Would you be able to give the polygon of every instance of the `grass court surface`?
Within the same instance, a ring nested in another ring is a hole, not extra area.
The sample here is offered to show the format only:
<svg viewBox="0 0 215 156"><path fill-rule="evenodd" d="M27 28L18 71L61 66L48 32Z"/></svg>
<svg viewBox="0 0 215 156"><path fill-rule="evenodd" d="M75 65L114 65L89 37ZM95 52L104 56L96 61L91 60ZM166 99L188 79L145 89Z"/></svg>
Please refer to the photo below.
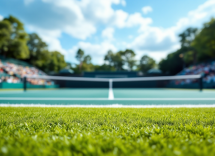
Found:
<svg viewBox="0 0 215 156"><path fill-rule="evenodd" d="M201 92L197 90L150 89L115 89L111 90L105 89L58 89L54 90L28 90L26 93L21 90L8 90L0 91L0 122L0 155L32 155L37 156L44 155L88 155L135 155L150 155L163 156L163 155L206 156L214 155L215 151L215 104L215 91L205 90ZM209 108L80 108L83 107L151 107L211 107ZM75 108L58 108L61 107L77 107ZM47 106L56 108L45 108ZM9 106L18 106L16 107L7 107Z"/></svg>
<svg viewBox="0 0 215 156"><path fill-rule="evenodd" d="M37 156L44 155L103 155L154 155L158 156L163 155L176 156L181 155L188 156L213 156L215 152L215 108L37 108L21 107L17 108L11 107L0 107L0 155L33 155Z"/></svg>
<svg viewBox="0 0 215 156"><path fill-rule="evenodd" d="M131 106L138 105L136 106L157 105L176 105L180 106L190 105L195 106L202 105L206 105L213 106L215 103L215 91L211 90L205 90L201 92L197 90L163 89L113 89L112 93L107 89L58 89L54 90L28 90L26 93L21 90L1 91L0 94L0 104L6 105L11 104L18 104L17 106L21 104L28 105L72 105L77 105L84 106L88 105L97 106L114 105ZM110 94L112 94L112 99L110 99Z"/></svg>

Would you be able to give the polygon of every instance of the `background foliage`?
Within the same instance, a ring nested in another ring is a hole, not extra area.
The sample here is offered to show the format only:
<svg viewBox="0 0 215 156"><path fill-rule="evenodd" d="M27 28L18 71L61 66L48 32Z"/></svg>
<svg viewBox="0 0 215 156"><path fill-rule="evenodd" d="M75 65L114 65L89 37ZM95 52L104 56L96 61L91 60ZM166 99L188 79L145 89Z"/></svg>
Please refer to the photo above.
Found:
<svg viewBox="0 0 215 156"><path fill-rule="evenodd" d="M117 52L109 51L107 53L104 57L104 64L100 65L94 65L92 62L92 58L90 55L86 55L82 49L78 49L76 56L76 58L79 63L77 64L66 63L64 56L60 52L56 51L53 52L48 50L47 44L35 33L28 34L25 32L23 23L13 16L9 16L8 18L4 18L0 23L0 55L17 59L25 61L33 65L46 72L58 72L64 68L70 68L76 73L81 73L85 71L141 71L146 74L149 69L158 67L165 74L170 75L174 75L181 71L183 68L192 64L196 64L203 61L207 61L209 59L215 59L215 19L213 18L208 22L204 24L203 28L200 31L196 28L187 28L183 33L179 34L179 38L181 45L179 49L174 52L170 53L167 57L160 61L157 65L154 59L144 54L141 58L136 58L136 55L134 51L130 49L122 50Z"/></svg>
<svg viewBox="0 0 215 156"><path fill-rule="evenodd" d="M66 63L64 59L64 57L60 52L56 51L53 52L48 50L48 46L47 45L36 33L28 34L25 32L23 23L16 18L12 16L7 17L9 18L4 18L0 23L0 55L11 58L17 59L28 62L29 63L33 65L46 72L57 72L62 69L66 67Z"/></svg>
<svg viewBox="0 0 215 156"><path fill-rule="evenodd" d="M172 75L176 74L182 70L185 66L190 66L188 65L194 64L194 65L201 62L206 61L210 59L215 59L215 20L213 17L209 22L205 23L202 29L200 31L196 28L189 28L179 35L179 37L181 45L180 49L174 52L169 54L166 58L162 60L159 64L160 69L165 73Z"/></svg>

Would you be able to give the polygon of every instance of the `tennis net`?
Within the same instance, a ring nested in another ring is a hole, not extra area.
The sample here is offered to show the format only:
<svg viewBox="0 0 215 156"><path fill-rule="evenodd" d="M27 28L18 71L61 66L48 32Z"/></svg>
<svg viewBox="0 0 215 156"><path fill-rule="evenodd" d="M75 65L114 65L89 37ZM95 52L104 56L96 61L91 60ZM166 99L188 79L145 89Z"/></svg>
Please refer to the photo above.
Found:
<svg viewBox="0 0 215 156"><path fill-rule="evenodd" d="M200 75L182 75L180 76L169 76L149 77L144 77L124 78L95 78L79 77L75 77L55 76L28 76L24 77L24 83L23 87L25 91L27 90L28 86L28 80L31 79L36 79L45 80L50 82L54 82L56 84L61 88L109 88L110 92L113 88L166 88L172 83L179 81L181 82L186 80L187 81L195 83L200 92L203 88L202 76Z"/></svg>

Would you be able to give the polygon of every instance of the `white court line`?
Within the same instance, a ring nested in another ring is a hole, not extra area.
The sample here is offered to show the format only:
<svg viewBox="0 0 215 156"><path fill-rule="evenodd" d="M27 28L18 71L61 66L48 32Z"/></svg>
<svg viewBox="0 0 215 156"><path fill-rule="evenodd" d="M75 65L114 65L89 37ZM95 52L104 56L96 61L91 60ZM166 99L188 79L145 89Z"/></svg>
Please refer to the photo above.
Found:
<svg viewBox="0 0 215 156"><path fill-rule="evenodd" d="M178 100L176 101L190 100L188 101L193 100L204 100L208 101L206 100L212 101L210 100L215 100L215 98L116 98L113 100L129 100L130 101L135 100L148 101L152 101L150 100L155 101L173 101Z"/></svg>
<svg viewBox="0 0 215 156"><path fill-rule="evenodd" d="M117 104L109 105L77 105L79 104L71 105L56 105L38 104L39 105L33 104L0 104L0 107L70 107L75 108L73 107L80 108L215 108L215 104L208 105L194 105L190 104L182 105L121 105Z"/></svg>
<svg viewBox="0 0 215 156"><path fill-rule="evenodd" d="M189 100L187 101L196 100L211 101L215 100L215 98L115 98L111 100L116 100L117 102L117 100L134 101L140 100L141 101L180 101ZM25 98L13 97L9 97L3 98L5 97L0 97L0 100L24 100L22 101L27 100L51 100L49 101L58 100L63 100L61 101L70 100L78 100L82 101L91 100L110 100L109 98Z"/></svg>
<svg viewBox="0 0 215 156"><path fill-rule="evenodd" d="M70 100L78 100L82 101L91 100L108 100L108 98L25 98L13 97L10 97L6 98L0 98L0 100L51 100L49 101L55 100L53 101L58 100L63 100L61 101Z"/></svg>
<svg viewBox="0 0 215 156"><path fill-rule="evenodd" d="M108 99L110 100L114 100L114 96L112 86L112 79L110 79L109 82L109 94Z"/></svg>

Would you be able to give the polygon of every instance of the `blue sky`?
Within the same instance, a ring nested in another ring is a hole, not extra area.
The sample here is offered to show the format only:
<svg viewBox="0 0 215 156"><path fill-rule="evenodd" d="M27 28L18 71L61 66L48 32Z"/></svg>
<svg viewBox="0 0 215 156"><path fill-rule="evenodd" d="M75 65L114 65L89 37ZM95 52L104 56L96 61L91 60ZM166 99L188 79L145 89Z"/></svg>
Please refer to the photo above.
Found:
<svg viewBox="0 0 215 156"><path fill-rule="evenodd" d="M108 50L113 50L114 52L128 48L133 49L137 54L136 59L139 60L141 56L146 54L154 58L157 62L163 58L169 53L179 48L178 34L189 27L200 27L211 18L215 16L215 0L190 0L184 1L162 0L139 0L135 1L129 0L1 0L0 5L0 19L9 15L12 15L20 19L25 25L27 32L35 32L39 34L44 41L48 43L50 50L57 50L64 54L67 61L69 62L76 63L75 54L78 48L82 48L86 53L91 55L95 64L102 64L104 56Z"/></svg>

